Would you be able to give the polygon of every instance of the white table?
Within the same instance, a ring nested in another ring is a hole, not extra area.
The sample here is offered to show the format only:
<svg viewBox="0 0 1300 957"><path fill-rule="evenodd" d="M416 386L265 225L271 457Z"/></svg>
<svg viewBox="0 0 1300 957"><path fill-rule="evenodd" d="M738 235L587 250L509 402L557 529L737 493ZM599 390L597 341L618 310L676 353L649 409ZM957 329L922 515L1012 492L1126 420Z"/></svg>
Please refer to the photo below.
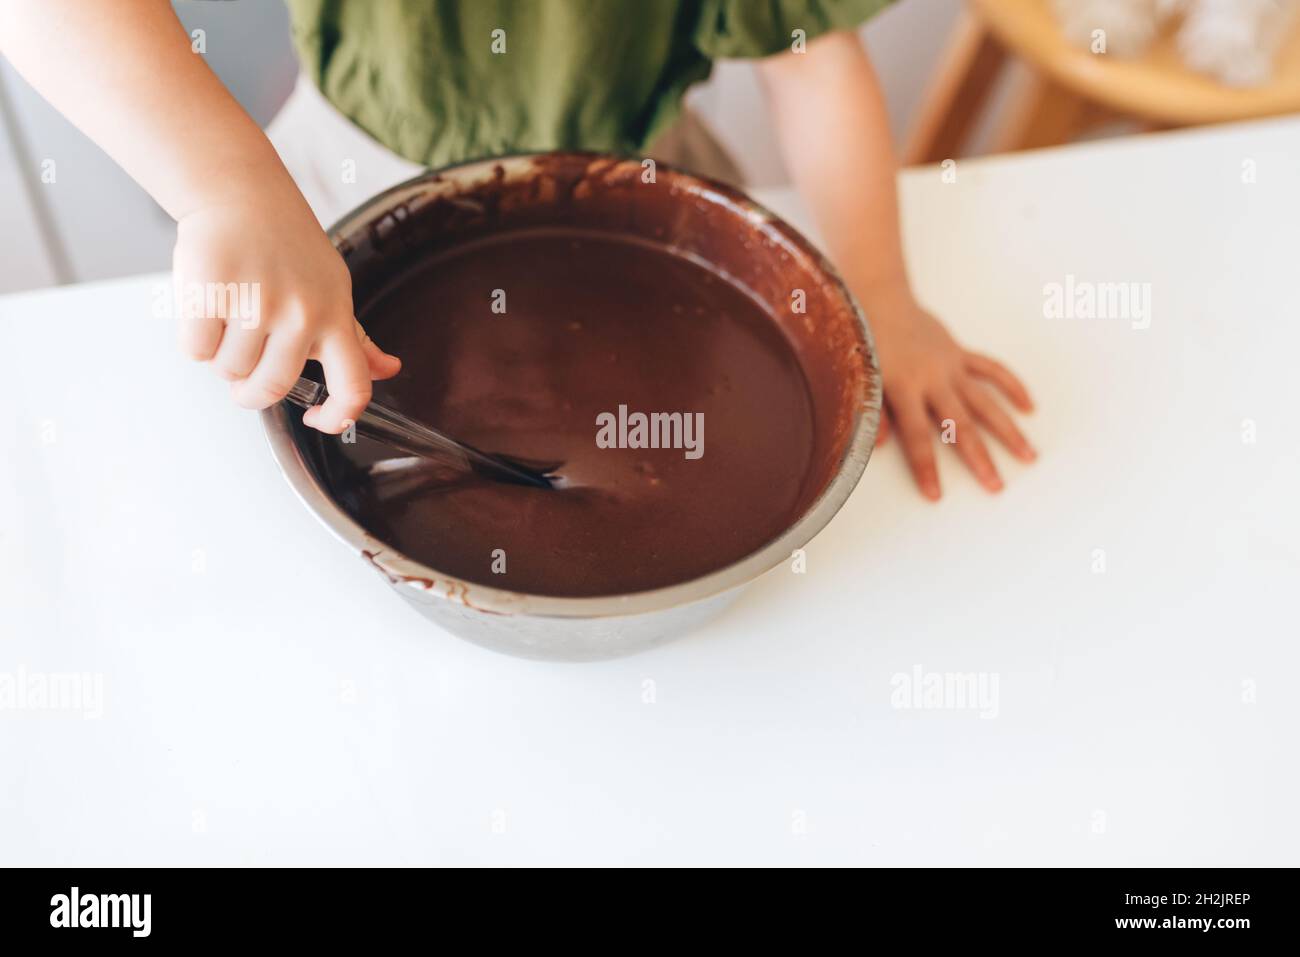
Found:
<svg viewBox="0 0 1300 957"><path fill-rule="evenodd" d="M299 505L272 465L255 417L232 407L220 382L174 356L169 323L150 317L158 276L0 298L0 676L102 675L102 717L27 706L0 710L0 863L104 864L421 862L486 863L1281 864L1297 862L1296 584L1300 581L1300 446L1295 407L1300 308L1300 122L1289 120L960 164L955 184L926 169L902 177L909 255L922 296L968 343L1004 357L1028 379L1042 409L1026 426L1042 455L1029 469L1001 456L1009 487L990 498L945 457L943 503L928 505L912 489L895 445L880 450L848 506L811 548L806 576L779 570L703 632L639 657L593 665L549 665L497 656L441 633L403 604ZM1154 316L1147 330L1121 320L1045 319L1043 285L1076 280L1150 282ZM896 709L894 675L922 672L997 676L997 711ZM801 219L788 193L767 200Z"/></svg>

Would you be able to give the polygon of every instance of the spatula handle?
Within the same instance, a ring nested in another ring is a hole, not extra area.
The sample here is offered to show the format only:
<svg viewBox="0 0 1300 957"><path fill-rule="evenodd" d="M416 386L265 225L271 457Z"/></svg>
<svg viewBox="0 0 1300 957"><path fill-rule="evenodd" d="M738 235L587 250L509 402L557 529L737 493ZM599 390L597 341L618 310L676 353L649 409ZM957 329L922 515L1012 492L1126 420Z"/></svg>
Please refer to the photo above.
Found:
<svg viewBox="0 0 1300 957"><path fill-rule="evenodd" d="M550 480L543 476L527 471L451 438L402 414L372 402L356 419L356 428L359 433L405 452L448 464L467 472L472 472L503 481L540 487L551 487ZM285 399L303 408L311 408L327 398L326 386L300 376Z"/></svg>

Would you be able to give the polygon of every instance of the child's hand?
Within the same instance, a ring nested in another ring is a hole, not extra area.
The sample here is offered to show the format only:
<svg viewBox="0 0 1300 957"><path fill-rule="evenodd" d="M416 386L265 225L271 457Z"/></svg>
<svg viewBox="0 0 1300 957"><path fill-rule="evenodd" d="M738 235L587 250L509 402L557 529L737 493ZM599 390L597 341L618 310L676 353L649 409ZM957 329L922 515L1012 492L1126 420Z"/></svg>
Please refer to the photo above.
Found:
<svg viewBox="0 0 1300 957"><path fill-rule="evenodd" d="M915 480L926 497L937 500L940 493L931 437L953 437L959 455L986 488L995 492L1003 486L980 436L980 427L990 432L1022 460L1031 461L1036 455L987 386L991 383L1024 412L1033 406L1020 381L997 362L962 349L935 318L922 309L910 291L902 252L895 179L896 168L883 96L859 37L851 31L818 36L804 54L786 53L763 60L760 72L773 110L776 129L790 173L812 210L834 261L865 308L875 334L882 369L887 413L899 434Z"/></svg>
<svg viewBox="0 0 1300 957"><path fill-rule="evenodd" d="M88 4L75 0L44 0L40 3L0 3L0 50L43 96L111 155L179 224L173 263L181 295L181 346L195 359L208 360L231 382L238 403L260 409L282 399L309 357L323 364L330 396L325 405L307 412L303 422L334 434L363 410L371 395L371 379L395 375L401 363L366 339L353 317L349 274L263 133L192 49L190 37L167 0L137 0L125 15L118 4ZM231 315L229 290L256 315Z"/></svg>
<svg viewBox="0 0 1300 957"><path fill-rule="evenodd" d="M400 370L400 360L385 353L367 337L354 317L349 271L300 196L287 190L267 197L265 192L197 208L179 217L173 264L181 304L180 339L182 351L196 360L209 361L216 372L231 382L231 393L238 405L262 410L285 397L309 358L321 362L329 393L326 403L305 413L304 424L337 435L359 416L371 398L371 380L389 378ZM237 294L244 309L232 309Z"/></svg>
<svg viewBox="0 0 1300 957"><path fill-rule="evenodd" d="M981 429L988 431L1022 461L1033 461L1037 455L993 393L997 389L1023 413L1032 410L1032 401L1020 380L1000 363L962 348L938 321L918 305L906 287L872 300L869 310L881 364L888 421L898 433L913 476L924 495L933 500L941 496L932 441L936 431L945 442L950 435L957 452L985 488L994 493L1003 487L980 434ZM883 443L888 431L884 422L878 439Z"/></svg>

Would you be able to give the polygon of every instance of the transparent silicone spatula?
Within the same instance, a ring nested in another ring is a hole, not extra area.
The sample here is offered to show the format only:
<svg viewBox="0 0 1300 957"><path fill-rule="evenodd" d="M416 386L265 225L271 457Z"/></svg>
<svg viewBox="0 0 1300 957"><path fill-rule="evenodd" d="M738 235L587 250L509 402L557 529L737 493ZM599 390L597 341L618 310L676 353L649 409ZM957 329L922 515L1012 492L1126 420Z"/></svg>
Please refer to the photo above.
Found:
<svg viewBox="0 0 1300 957"><path fill-rule="evenodd" d="M393 410L371 402L356 420L356 429L358 433L402 451L450 465L497 481L543 488L553 488L553 482L547 475L501 457L483 452ZM323 384L301 377L286 396L286 400L305 409L321 403L328 394Z"/></svg>

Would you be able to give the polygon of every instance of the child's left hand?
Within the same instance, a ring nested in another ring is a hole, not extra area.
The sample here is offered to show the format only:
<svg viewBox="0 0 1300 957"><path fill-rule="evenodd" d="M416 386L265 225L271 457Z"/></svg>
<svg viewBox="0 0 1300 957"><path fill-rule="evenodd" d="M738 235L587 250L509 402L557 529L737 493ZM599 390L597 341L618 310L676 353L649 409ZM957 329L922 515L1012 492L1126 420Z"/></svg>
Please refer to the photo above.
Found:
<svg viewBox="0 0 1300 957"><path fill-rule="evenodd" d="M937 429L943 442L951 441L964 463L989 492L1001 490L1002 482L979 432L988 431L1022 461L1032 462L1037 455L995 395L998 391L1022 412L1032 411L1032 401L1020 380L998 361L962 348L935 317L922 309L905 285L872 298L868 308L882 368L887 420L882 422L878 443L885 441L890 425L898 432L910 469L923 494L934 501L940 494L932 437Z"/></svg>
<svg viewBox="0 0 1300 957"><path fill-rule="evenodd" d="M952 442L964 462L988 491L999 491L1003 485L979 432L986 429L1024 462L1036 455L988 386L993 385L1023 412L1033 407L1023 384L999 362L963 349L934 317L918 304L908 284L902 250L895 178L896 168L883 96L859 36L847 31L817 37L802 55L791 51L765 59L760 68L787 166L819 225L828 251L864 308L875 335L882 370L886 411L900 437L911 471L923 494L932 501L941 495L931 435L937 430L942 441ZM884 422L878 441L887 435Z"/></svg>

